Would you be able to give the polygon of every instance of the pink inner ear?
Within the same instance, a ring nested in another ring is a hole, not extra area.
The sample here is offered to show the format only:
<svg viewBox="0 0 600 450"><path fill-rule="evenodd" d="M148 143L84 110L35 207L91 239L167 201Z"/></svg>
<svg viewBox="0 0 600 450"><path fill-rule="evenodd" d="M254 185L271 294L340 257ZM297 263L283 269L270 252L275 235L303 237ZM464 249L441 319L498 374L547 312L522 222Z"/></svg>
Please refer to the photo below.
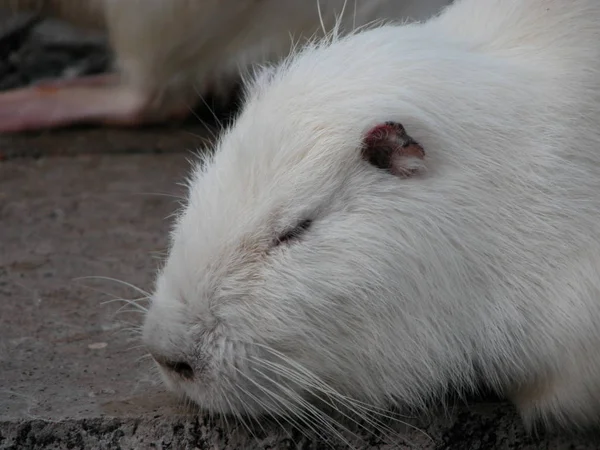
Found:
<svg viewBox="0 0 600 450"><path fill-rule="evenodd" d="M406 177L414 174L422 164L415 164L420 162L424 159L425 153L424 148L408 135L402 124L395 122L386 122L377 125L367 132L365 136L362 154L363 158L371 164L381 169L387 170L397 176L401 176Z"/></svg>

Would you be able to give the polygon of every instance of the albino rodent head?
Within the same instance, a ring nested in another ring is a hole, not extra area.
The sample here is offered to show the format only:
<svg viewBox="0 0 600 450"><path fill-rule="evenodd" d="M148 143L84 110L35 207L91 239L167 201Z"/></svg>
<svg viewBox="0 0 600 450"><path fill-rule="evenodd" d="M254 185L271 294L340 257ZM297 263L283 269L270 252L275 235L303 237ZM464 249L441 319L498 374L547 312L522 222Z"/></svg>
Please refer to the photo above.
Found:
<svg viewBox="0 0 600 450"><path fill-rule="evenodd" d="M332 399L353 409L395 401L418 407L449 387L472 387L480 375L494 388L527 387L548 373L559 387L563 368L575 367L577 351L599 337L589 321L594 307L571 309L561 301L589 281L578 265L597 255L598 222L582 216L577 202L600 177L581 175L597 166L582 159L581 166L562 149L587 148L600 139L584 119L560 126L565 117L583 117L577 110L590 97L585 89L598 85L586 71L569 72L558 56L533 51L535 61L521 49L511 63L472 52L470 47L427 24L383 27L307 47L274 70L265 70L248 89L246 104L232 127L224 131L212 156L206 156L190 179L188 200L173 229L170 254L158 278L143 336L169 387L213 412L290 413L310 405L307 401ZM529 23L540 14L537 5L524 20L509 23ZM581 340L564 341L572 329L581 330ZM557 28L551 26L553 42L574 42L556 38ZM459 5L472 8L478 2L466 0ZM582 287L581 305L588 300ZM487 3L501 9L502 1ZM569 272L568 284L560 277Z"/></svg>
<svg viewBox="0 0 600 450"><path fill-rule="evenodd" d="M290 67L262 73L248 90L248 103L235 125L224 133L213 155L199 165L190 183L188 203L173 229L171 254L159 277L144 336L156 359L172 366L180 363L181 373L162 367L167 383L204 407L216 411L281 412L301 405L291 392L302 395L313 374L337 392L368 392L370 376L363 379L353 374L365 372L384 356L387 338L380 333L390 318L398 315L397 305L388 304L389 290L400 289L405 282L397 277L403 261L395 256L404 226L397 220L399 196L409 199L425 173L425 152L391 112L387 103L377 112L368 89L362 92L363 98L349 98L343 85L352 78L340 69L329 75L326 67L316 68L310 51ZM310 372L297 372L298 380L292 381L285 374L296 365ZM364 111L347 112L366 102ZM274 398L289 398L286 404Z"/></svg>

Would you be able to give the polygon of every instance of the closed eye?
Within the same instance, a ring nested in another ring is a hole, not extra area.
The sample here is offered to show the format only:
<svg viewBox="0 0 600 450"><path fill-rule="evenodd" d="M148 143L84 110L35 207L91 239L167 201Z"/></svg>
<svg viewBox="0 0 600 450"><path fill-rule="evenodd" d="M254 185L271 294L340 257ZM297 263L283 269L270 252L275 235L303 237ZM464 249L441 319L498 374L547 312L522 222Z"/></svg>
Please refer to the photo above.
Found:
<svg viewBox="0 0 600 450"><path fill-rule="evenodd" d="M304 219L295 226L294 228L283 233L278 237L274 243L275 246L292 241L299 238L301 236L309 229L312 224L312 220L308 219Z"/></svg>

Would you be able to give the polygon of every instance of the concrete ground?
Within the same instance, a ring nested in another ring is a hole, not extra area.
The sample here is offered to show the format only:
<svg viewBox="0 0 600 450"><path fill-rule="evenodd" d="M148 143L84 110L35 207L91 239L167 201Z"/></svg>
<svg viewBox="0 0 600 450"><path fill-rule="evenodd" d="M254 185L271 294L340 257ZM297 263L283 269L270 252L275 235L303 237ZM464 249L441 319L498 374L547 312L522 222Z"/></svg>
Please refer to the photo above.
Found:
<svg viewBox="0 0 600 450"><path fill-rule="evenodd" d="M140 322L142 316L120 302L108 302L114 297L136 298L141 295L118 280L149 290L159 257L164 253L168 216L176 207L180 181L187 170L189 153L202 143L200 127L128 131L103 129L76 129L0 138L0 228L0 449L212 449L347 448L302 435L302 430L282 430L271 424L248 431L240 424L212 421L177 403L161 386L132 329ZM406 448L427 449L600 449L600 436L548 436L536 439L526 434L512 408L501 402L482 401L455 407L446 414L418 419L419 430L398 428L400 438L390 445L368 436L359 448L378 449Z"/></svg>

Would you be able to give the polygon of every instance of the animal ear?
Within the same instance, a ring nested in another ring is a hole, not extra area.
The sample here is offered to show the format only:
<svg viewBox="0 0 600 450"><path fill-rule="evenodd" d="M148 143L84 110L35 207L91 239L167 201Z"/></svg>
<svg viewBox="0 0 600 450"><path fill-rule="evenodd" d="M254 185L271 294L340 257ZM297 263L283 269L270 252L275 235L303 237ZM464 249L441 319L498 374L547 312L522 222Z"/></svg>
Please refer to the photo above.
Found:
<svg viewBox="0 0 600 450"><path fill-rule="evenodd" d="M422 146L419 144L408 135L402 124L395 122L384 122L373 127L366 133L363 140L362 153L363 159L379 169L387 170L395 176L404 177L410 177L424 168L424 162L425 152Z"/></svg>

